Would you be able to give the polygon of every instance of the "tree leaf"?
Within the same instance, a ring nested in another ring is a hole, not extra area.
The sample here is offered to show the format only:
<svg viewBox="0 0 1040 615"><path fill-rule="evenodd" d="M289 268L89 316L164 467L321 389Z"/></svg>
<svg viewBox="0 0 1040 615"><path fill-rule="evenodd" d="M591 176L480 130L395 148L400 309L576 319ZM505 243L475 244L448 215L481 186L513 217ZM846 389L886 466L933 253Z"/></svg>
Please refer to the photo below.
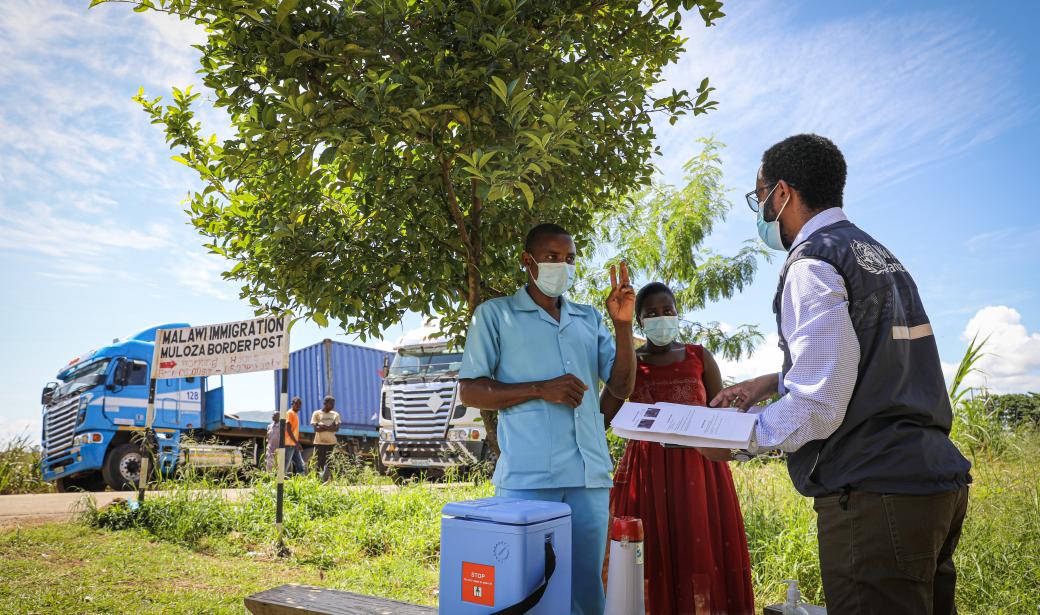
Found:
<svg viewBox="0 0 1040 615"><path fill-rule="evenodd" d="M253 9L249 9L241 8L239 12L249 17L257 23L264 23L264 19L257 11Z"/></svg>
<svg viewBox="0 0 1040 615"><path fill-rule="evenodd" d="M283 55L283 60L287 66L291 66L301 59L306 59L311 57L311 55L308 51L301 49L294 49Z"/></svg>
<svg viewBox="0 0 1040 615"><path fill-rule="evenodd" d="M282 0L281 4L280 4L276 13L275 22L276 26L280 27L288 17L295 9L298 4L299 0Z"/></svg>
<svg viewBox="0 0 1040 615"><path fill-rule="evenodd" d="M529 185L523 182L516 182L515 185L523 194L527 202L528 207L531 208L534 206L534 196L532 191Z"/></svg>

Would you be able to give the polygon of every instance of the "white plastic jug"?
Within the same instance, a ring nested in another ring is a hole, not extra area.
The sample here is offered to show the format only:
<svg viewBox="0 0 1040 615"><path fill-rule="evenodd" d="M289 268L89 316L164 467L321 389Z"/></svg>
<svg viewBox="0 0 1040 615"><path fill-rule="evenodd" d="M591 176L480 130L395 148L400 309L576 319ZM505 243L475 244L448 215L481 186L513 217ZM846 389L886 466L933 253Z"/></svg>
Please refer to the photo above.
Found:
<svg viewBox="0 0 1040 615"><path fill-rule="evenodd" d="M643 545L644 537L643 527L640 519L633 517L616 517L611 521L610 534L609 561L605 615L641 615L645 614L644 599Z"/></svg>

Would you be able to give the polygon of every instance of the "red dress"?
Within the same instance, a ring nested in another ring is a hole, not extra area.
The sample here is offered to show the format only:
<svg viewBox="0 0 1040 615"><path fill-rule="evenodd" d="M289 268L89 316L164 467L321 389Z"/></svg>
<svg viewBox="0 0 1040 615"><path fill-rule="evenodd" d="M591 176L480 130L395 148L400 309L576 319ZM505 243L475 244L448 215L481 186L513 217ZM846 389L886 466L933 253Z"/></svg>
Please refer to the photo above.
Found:
<svg viewBox="0 0 1040 615"><path fill-rule="evenodd" d="M644 564L646 613L654 615L686 614L695 615L751 615L755 611L746 534L738 500L727 463L709 461L694 449L668 448L652 442L630 441L616 470L610 498L611 516L633 516L642 519L645 535L645 559ZM684 360L660 367L639 361L635 388L631 400L644 403L667 402L706 406L706 392L703 380L703 347L688 344Z"/></svg>

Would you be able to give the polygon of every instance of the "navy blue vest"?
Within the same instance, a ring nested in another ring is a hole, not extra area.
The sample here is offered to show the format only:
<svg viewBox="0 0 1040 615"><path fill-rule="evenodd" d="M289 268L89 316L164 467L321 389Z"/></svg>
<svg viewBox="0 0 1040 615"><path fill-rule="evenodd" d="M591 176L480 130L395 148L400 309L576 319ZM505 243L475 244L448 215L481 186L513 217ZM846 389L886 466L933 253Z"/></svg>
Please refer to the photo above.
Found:
<svg viewBox="0 0 1040 615"><path fill-rule="evenodd" d="M857 382L842 424L829 438L812 441L787 457L788 469L796 489L805 496L822 496L848 489L885 493L924 494L954 490L971 482L970 464L949 439L952 422L952 412L934 336L915 284L905 267L883 246L847 220L820 229L791 251L782 271L774 303L786 375L793 362L781 326L782 291L790 264L802 259L817 259L831 264L844 278L849 300L849 313L860 347Z"/></svg>

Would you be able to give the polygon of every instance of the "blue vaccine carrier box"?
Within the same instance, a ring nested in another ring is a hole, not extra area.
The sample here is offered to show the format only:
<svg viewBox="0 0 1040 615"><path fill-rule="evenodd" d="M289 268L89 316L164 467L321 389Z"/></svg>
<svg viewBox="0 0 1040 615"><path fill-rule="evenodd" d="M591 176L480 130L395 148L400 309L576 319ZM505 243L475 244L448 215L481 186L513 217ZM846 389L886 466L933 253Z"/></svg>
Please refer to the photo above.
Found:
<svg viewBox="0 0 1040 615"><path fill-rule="evenodd" d="M439 610L440 615L478 615L523 612L533 615L559 615L569 613L571 602L571 508L565 503L493 497L448 504L442 509Z"/></svg>

